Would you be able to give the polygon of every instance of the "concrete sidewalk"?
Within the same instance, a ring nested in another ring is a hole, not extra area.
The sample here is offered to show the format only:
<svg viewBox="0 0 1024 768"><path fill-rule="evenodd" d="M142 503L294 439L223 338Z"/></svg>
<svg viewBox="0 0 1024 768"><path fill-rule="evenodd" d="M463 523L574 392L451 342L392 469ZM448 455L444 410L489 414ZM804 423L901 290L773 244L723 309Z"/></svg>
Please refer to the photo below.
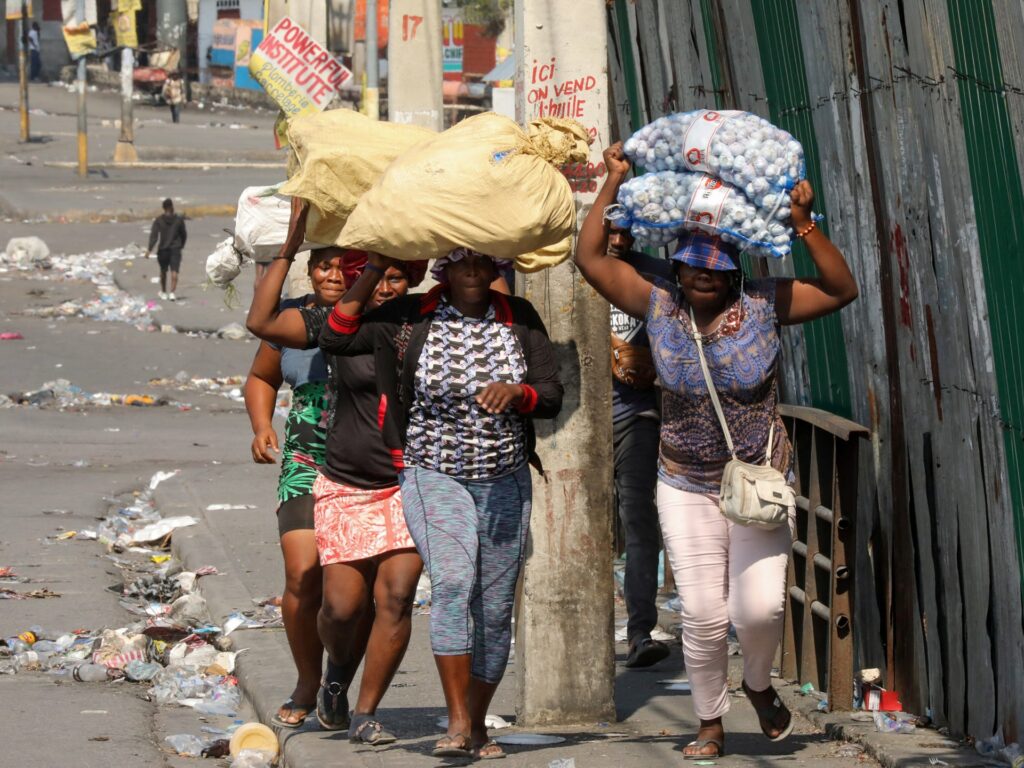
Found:
<svg viewBox="0 0 1024 768"><path fill-rule="evenodd" d="M175 551L188 567L216 565L224 575L201 582L214 621L235 610L251 607L253 598L279 594L283 577L273 509L275 468L229 465L184 473L159 487L157 500L164 515L191 514L202 518L201 525L179 531L174 538ZM696 728L688 692L668 692L658 681L685 677L677 644L670 659L648 670L628 670L621 666L627 648L621 643L616 649L620 665L615 686L619 723L588 723L556 731L566 741L546 747L507 747L509 766L548 766L552 761L573 758L576 766L667 765L680 761L679 747L693 738ZM343 765L374 766L431 766L446 763L430 756L430 749L443 730L436 723L445 713L440 689L429 648L429 616L417 614L413 621L413 637L407 656L378 715L401 739L395 746L375 748L350 745L343 734L321 731L311 718L302 730L282 733L286 763L292 767ZM734 707L726 717L729 754L716 765L771 765L779 761L796 764L845 766L874 764L868 757L838 757L839 746L801 716L793 736L784 744L771 744L762 737L750 705L741 696L733 698ZM255 710L265 723L291 691L295 677L282 630L250 630L233 634L236 646L248 650L239 657L238 676ZM514 658L491 711L512 722L517 671ZM731 683L739 685L742 659L733 656ZM207 511L208 505L252 505L256 508ZM240 450L247 430L239 424ZM492 732L496 737L514 730Z"/></svg>

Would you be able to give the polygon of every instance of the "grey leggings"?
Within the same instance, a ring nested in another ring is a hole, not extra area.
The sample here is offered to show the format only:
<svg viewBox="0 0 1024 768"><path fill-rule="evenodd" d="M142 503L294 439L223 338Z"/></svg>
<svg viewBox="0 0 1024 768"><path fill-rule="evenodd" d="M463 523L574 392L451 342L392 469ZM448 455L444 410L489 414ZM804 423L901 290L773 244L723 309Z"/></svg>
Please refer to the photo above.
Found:
<svg viewBox="0 0 1024 768"><path fill-rule="evenodd" d="M426 566L431 582L431 644L434 655L460 655L472 653L472 676L489 683L499 683L506 669L511 645L511 623L515 588L523 560L531 510L532 484L528 465L508 475L490 481L466 481L417 467L407 467L400 475L403 508L409 531Z"/></svg>

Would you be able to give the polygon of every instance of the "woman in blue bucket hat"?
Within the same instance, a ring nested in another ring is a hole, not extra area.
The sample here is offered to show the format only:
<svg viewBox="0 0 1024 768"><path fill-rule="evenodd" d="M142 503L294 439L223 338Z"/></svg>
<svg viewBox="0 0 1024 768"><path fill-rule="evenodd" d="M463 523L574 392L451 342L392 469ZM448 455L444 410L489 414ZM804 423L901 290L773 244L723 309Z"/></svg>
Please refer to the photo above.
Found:
<svg viewBox="0 0 1024 768"><path fill-rule="evenodd" d="M657 497L662 534L682 603L683 653L700 727L697 738L683 748L684 758L715 758L726 754L722 717L729 710L727 636L730 623L735 626L743 654L743 688L757 712L763 735L776 742L789 736L793 719L771 686L770 670L782 630L786 570L794 520L774 528L737 524L720 513L719 500L725 466L733 458L752 464L768 463L792 481L792 450L777 408L780 326L798 324L836 312L856 298L859 290L842 254L815 224L812 214L814 195L810 183L801 181L791 193L792 225L798 239L803 239L818 271L818 277L745 281L734 246L704 233L689 233L680 240L673 256L676 284L645 278L623 261L606 255L608 228L603 216L631 168L618 143L604 151L608 177L581 229L575 260L586 280L617 308L646 322L655 365L663 392L661 438ZM717 393L721 415L708 388L708 377Z"/></svg>

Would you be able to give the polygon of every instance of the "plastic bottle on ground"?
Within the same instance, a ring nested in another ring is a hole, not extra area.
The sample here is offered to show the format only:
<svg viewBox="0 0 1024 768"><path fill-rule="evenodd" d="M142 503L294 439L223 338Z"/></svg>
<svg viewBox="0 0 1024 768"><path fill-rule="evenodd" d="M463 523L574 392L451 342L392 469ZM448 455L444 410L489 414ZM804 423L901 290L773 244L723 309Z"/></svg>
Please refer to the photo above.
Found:
<svg viewBox="0 0 1024 768"><path fill-rule="evenodd" d="M73 673L73 679L83 682L102 682L108 679L108 669L100 664L84 663L75 667Z"/></svg>

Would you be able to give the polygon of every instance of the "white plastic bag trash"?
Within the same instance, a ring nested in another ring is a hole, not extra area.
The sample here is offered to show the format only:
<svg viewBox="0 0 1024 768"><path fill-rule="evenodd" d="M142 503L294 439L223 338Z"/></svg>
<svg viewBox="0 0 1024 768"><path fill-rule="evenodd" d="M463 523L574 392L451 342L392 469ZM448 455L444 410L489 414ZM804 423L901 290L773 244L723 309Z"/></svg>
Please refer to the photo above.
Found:
<svg viewBox="0 0 1024 768"><path fill-rule="evenodd" d="M50 250L44 241L35 236L11 238L8 242L5 251L8 262L28 267L30 264L42 262L50 255Z"/></svg>
<svg viewBox="0 0 1024 768"><path fill-rule="evenodd" d="M259 263L269 262L276 256L287 237L289 225L292 198L278 193L281 183L273 186L257 186L245 188L239 198L235 221L235 247ZM311 243L305 242L298 250L306 250L311 247Z"/></svg>
<svg viewBox="0 0 1024 768"><path fill-rule="evenodd" d="M206 266L206 273L211 282L219 288L226 289L240 273L243 265L251 260L244 252L234 246L234 238L227 238L219 243L207 259Z"/></svg>

